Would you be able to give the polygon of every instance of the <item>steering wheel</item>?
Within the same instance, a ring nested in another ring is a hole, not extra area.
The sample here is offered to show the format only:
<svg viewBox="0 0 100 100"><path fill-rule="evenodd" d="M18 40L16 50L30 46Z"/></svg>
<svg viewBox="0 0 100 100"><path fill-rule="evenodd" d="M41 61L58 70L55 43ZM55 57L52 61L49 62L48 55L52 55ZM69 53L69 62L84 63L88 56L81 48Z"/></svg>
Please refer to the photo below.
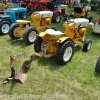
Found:
<svg viewBox="0 0 100 100"><path fill-rule="evenodd" d="M67 13L66 15L64 15L63 19L60 21L63 22L67 21L68 24L68 20L73 19L69 16L68 15Z"/></svg>

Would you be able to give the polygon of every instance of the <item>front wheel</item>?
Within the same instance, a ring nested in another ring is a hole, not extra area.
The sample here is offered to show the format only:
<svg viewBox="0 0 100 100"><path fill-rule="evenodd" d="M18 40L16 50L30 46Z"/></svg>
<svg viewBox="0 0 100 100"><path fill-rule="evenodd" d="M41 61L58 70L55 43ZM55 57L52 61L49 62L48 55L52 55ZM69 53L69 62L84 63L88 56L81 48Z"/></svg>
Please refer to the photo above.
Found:
<svg viewBox="0 0 100 100"><path fill-rule="evenodd" d="M84 53L85 52L89 50L90 50L92 43L93 42L89 39L87 39L84 43L83 48Z"/></svg>
<svg viewBox="0 0 100 100"><path fill-rule="evenodd" d="M61 18L59 13L57 13L53 15L52 20L53 23L57 23L61 21L60 20Z"/></svg>
<svg viewBox="0 0 100 100"><path fill-rule="evenodd" d="M0 35L4 35L9 33L9 29L11 25L11 23L7 21L3 21L1 22L0 23Z"/></svg>
<svg viewBox="0 0 100 100"><path fill-rule="evenodd" d="M38 32L36 28L30 27L26 29L23 35L23 40L26 44L27 45L34 43L36 39Z"/></svg>
<svg viewBox="0 0 100 100"><path fill-rule="evenodd" d="M63 65L67 63L71 60L74 53L74 45L72 41L66 41L60 44L56 53L56 60L58 64Z"/></svg>
<svg viewBox="0 0 100 100"><path fill-rule="evenodd" d="M34 46L34 48L35 52L40 53L38 52L42 51L42 47L43 39L42 38L38 36L36 39Z"/></svg>
<svg viewBox="0 0 100 100"><path fill-rule="evenodd" d="M16 23L14 24L13 24L10 26L9 35L12 40L18 39L19 37L17 33L16 34L16 30L18 30L19 26L20 25Z"/></svg>

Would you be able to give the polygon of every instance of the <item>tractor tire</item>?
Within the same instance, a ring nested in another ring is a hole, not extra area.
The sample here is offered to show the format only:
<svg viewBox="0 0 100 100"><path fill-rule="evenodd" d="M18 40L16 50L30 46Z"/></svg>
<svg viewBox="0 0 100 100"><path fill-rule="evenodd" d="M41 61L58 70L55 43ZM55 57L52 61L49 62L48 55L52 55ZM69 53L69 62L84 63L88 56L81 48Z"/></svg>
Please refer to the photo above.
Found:
<svg viewBox="0 0 100 100"><path fill-rule="evenodd" d="M60 22L61 18L59 13L57 13L53 15L52 20L53 23L56 23Z"/></svg>
<svg viewBox="0 0 100 100"><path fill-rule="evenodd" d="M37 10L40 11L44 11L45 10L45 6L41 5L39 6L38 6Z"/></svg>
<svg viewBox="0 0 100 100"><path fill-rule="evenodd" d="M17 34L16 35L15 31L19 26L20 25L16 23L14 24L13 24L10 26L9 35L12 40L18 39L19 38Z"/></svg>
<svg viewBox="0 0 100 100"><path fill-rule="evenodd" d="M89 18L89 23L92 22L93 18L91 15Z"/></svg>
<svg viewBox="0 0 100 100"><path fill-rule="evenodd" d="M34 48L35 52L40 53L38 52L42 51L41 46L43 41L41 37L38 36L36 39L34 46Z"/></svg>
<svg viewBox="0 0 100 100"><path fill-rule="evenodd" d="M95 71L100 73L100 57L99 57L96 64Z"/></svg>
<svg viewBox="0 0 100 100"><path fill-rule="evenodd" d="M86 52L90 50L92 43L93 42L89 39L87 39L84 43L83 47L83 51Z"/></svg>
<svg viewBox="0 0 100 100"><path fill-rule="evenodd" d="M26 29L23 35L23 40L26 44L27 45L34 43L36 39L38 32L36 28L30 27Z"/></svg>
<svg viewBox="0 0 100 100"><path fill-rule="evenodd" d="M52 26L49 28L52 29L56 31L56 28Z"/></svg>
<svg viewBox="0 0 100 100"><path fill-rule="evenodd" d="M60 44L56 53L56 60L59 65L63 65L67 63L71 60L74 53L74 45L72 41L66 41Z"/></svg>
<svg viewBox="0 0 100 100"><path fill-rule="evenodd" d="M9 33L9 31L11 24L9 21L4 21L0 22L0 35L5 35Z"/></svg>

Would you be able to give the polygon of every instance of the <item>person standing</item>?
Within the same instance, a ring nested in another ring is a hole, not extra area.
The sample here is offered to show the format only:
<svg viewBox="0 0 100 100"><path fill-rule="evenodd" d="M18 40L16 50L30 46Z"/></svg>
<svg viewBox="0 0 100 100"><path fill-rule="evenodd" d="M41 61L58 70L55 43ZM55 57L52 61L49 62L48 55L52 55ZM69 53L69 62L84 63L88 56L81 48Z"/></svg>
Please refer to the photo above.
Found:
<svg viewBox="0 0 100 100"><path fill-rule="evenodd" d="M80 7L80 0L76 0L76 7Z"/></svg>
<svg viewBox="0 0 100 100"><path fill-rule="evenodd" d="M70 0L70 8L73 8L73 0Z"/></svg>

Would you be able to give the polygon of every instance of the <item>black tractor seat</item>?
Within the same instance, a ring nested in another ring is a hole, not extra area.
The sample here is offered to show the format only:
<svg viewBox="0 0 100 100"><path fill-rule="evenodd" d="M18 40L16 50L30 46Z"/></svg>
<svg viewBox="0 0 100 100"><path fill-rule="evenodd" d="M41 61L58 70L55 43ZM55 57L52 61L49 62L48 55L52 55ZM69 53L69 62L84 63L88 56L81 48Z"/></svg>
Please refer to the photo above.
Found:
<svg viewBox="0 0 100 100"><path fill-rule="evenodd" d="M81 7L74 7L74 12L78 13L82 13L82 9L84 8Z"/></svg>
<svg viewBox="0 0 100 100"><path fill-rule="evenodd" d="M47 2L47 8L50 10L57 10L59 8L57 6L53 6L55 5L51 2Z"/></svg>
<svg viewBox="0 0 100 100"><path fill-rule="evenodd" d="M8 15L0 14L0 18L2 19L6 18L10 18L10 16Z"/></svg>

